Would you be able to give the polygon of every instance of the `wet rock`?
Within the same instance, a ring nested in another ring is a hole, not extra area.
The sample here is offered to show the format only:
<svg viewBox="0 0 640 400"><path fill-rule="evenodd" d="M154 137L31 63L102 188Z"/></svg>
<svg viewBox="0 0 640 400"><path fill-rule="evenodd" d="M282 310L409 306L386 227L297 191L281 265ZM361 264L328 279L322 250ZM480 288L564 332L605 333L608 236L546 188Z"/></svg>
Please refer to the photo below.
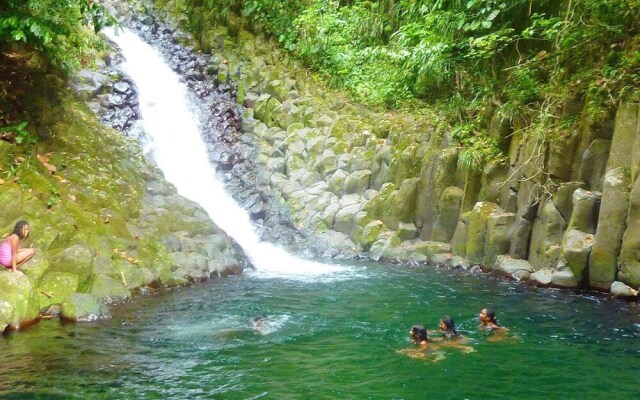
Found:
<svg viewBox="0 0 640 400"><path fill-rule="evenodd" d="M79 284L79 280L77 275L68 273L53 272L44 276L39 288L43 293L47 293L47 296L43 296L40 301L40 306L41 310L47 310L51 304L59 304L69 295L76 292Z"/></svg>
<svg viewBox="0 0 640 400"><path fill-rule="evenodd" d="M589 258L594 242L594 235L574 229L569 229L565 234L563 241L563 253L566 259L566 261L577 281L581 282L586 272Z"/></svg>
<svg viewBox="0 0 640 400"><path fill-rule="evenodd" d="M489 216L487 223L487 227L482 264L486 266L492 266L495 258L499 255L507 254L508 253L512 237L512 231L516 216L516 214L495 212Z"/></svg>
<svg viewBox="0 0 640 400"><path fill-rule="evenodd" d="M629 201L629 167L621 167L610 171L606 174L603 186L602 202L599 215L599 222L596 232L595 243L592 250L589 265L589 282L592 287L608 291L612 282L616 280L618 259L626 224L627 212Z"/></svg>
<svg viewBox="0 0 640 400"><path fill-rule="evenodd" d="M634 289L623 283L618 281L614 281L611 285L610 290L611 295L615 297L626 298L634 298L638 296L638 290Z"/></svg>
<svg viewBox="0 0 640 400"><path fill-rule="evenodd" d="M438 213L432 235L432 239L436 241L443 241L447 242L451 240L455 231L462 204L463 194L464 196L463 190L455 186L452 186L447 188L443 191L437 206Z"/></svg>
<svg viewBox="0 0 640 400"><path fill-rule="evenodd" d="M74 322L83 321L93 321L98 319L111 317L107 308L107 307L92 295L85 293L73 293L64 299L61 305L61 318L65 320Z"/></svg>
<svg viewBox="0 0 640 400"><path fill-rule="evenodd" d="M534 270L530 263L526 260L513 259L510 257L505 255L501 255L496 258L493 267L497 270L502 272L512 277L517 280L522 280L520 279L528 280L531 276Z"/></svg>
<svg viewBox="0 0 640 400"><path fill-rule="evenodd" d="M31 282L26 275L19 271L15 272L5 270L0 272L0 304L5 304L3 308L2 314L4 314L3 320L0 320L0 327L6 326L2 329L7 328L11 330L19 329L37 320L40 307L39 298L36 293Z"/></svg>
<svg viewBox="0 0 640 400"><path fill-rule="evenodd" d="M478 202L469 215L469 221L466 242L466 257L472 264L478 264L483 261L488 219L492 213L502 211L496 203L483 202Z"/></svg>

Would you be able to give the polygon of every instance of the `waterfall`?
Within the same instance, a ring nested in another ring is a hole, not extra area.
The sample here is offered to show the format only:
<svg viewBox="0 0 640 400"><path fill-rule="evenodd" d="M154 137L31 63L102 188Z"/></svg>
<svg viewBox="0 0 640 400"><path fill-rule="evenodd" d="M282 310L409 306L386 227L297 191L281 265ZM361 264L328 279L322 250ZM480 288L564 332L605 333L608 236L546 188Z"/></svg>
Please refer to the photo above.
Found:
<svg viewBox="0 0 640 400"><path fill-rule="evenodd" d="M138 93L142 127L149 141L145 145L145 150L163 171L165 178L175 186L179 194L201 205L216 224L237 241L252 261L256 269L251 273L268 278L276 277L300 280L343 279L351 275L352 268L319 263L295 257L281 248L269 243L261 242L253 227L247 212L238 205L226 192L209 161L198 123L198 109L190 104L187 87L176 73L172 71L158 52L129 29L118 29L117 33L110 28L104 31L108 38L118 45L125 59L119 68L134 81Z"/></svg>

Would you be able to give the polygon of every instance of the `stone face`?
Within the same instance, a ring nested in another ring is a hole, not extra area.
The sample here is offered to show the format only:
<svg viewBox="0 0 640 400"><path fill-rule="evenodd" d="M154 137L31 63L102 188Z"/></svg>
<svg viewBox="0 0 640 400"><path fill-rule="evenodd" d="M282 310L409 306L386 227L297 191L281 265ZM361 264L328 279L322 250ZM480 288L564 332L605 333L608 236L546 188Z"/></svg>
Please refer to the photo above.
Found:
<svg viewBox="0 0 640 400"><path fill-rule="evenodd" d="M419 178L419 182L416 196L415 219L416 225L421 228L420 239L427 240L431 238L434 223L434 219L437 213L436 207L442 193L447 187L454 186L457 163L458 153L457 149L449 148L439 152L435 151L427 152L423 158Z"/></svg>
<svg viewBox="0 0 640 400"><path fill-rule="evenodd" d="M457 223L461 208L464 194L463 190L455 186L450 186L443 191L437 206L438 215L432 234L433 240L447 242L451 240L456 229Z"/></svg>
<svg viewBox="0 0 640 400"><path fill-rule="evenodd" d="M502 211L496 203L482 202L478 202L474 207L469 216L469 221L466 242L466 256L469 261L474 264L479 264L483 262L485 244L487 229L487 225L489 218L492 213Z"/></svg>
<svg viewBox="0 0 640 400"><path fill-rule="evenodd" d="M78 276L70 273L52 272L46 275L45 275L40 285L40 290L45 293L48 293L52 297L43 296L40 301L40 306L42 310L46 310L51 304L60 304L68 295L77 291L79 282L78 281Z"/></svg>
<svg viewBox="0 0 640 400"><path fill-rule="evenodd" d="M6 270L0 272L0 303L7 302L13 309L11 313L9 306L5 307L5 321L10 329L17 329L34 321L38 318L40 307L39 299L33 288L32 284L25 274L21 272L14 272Z"/></svg>
<svg viewBox="0 0 640 400"><path fill-rule="evenodd" d="M344 183L343 189L344 193L348 194L352 194L356 193L359 194L364 192L369 186L369 180L371 175L371 171L365 170L361 170L353 173L345 178Z"/></svg>
<svg viewBox="0 0 640 400"><path fill-rule="evenodd" d="M573 210L569 225L569 229L574 229L591 234L595 233L598 219L598 215L600 204L601 194L591 192L581 189L577 189L573 195Z"/></svg>
<svg viewBox="0 0 640 400"><path fill-rule="evenodd" d="M404 241L412 240L416 238L417 234L417 229L413 223L410 223L400 222L398 228L397 233L399 238Z"/></svg>
<svg viewBox="0 0 640 400"><path fill-rule="evenodd" d="M601 139L597 139L592 142L588 148L583 154L580 167L579 175L581 180L585 182L587 189L594 191L601 191L606 167L609 157L609 153L611 145L611 141Z"/></svg>
<svg viewBox="0 0 640 400"><path fill-rule="evenodd" d="M75 322L80 321L92 321L101 318L109 317L109 313L107 307L92 295L85 293L73 293L64 299L61 306L61 318L66 320Z"/></svg>
<svg viewBox="0 0 640 400"><path fill-rule="evenodd" d="M638 297L638 290L634 289L623 283L618 281L614 281L611 285L610 290L611 294L615 297L621 297L625 298Z"/></svg>
<svg viewBox="0 0 640 400"><path fill-rule="evenodd" d="M526 260L514 259L508 256L504 255L500 255L494 260L493 268L506 274L518 280L524 279L527 280L531 277L531 275L534 271L530 263Z"/></svg>
<svg viewBox="0 0 640 400"><path fill-rule="evenodd" d="M567 182L561 183L553 194L552 199L558 210L562 216L566 221L570 221L573 210L574 200L573 201L574 192L578 189L583 187L585 183L577 181Z"/></svg>
<svg viewBox="0 0 640 400"><path fill-rule="evenodd" d="M611 283L617 279L618 257L626 227L627 211L629 203L629 169L621 167L612 170L607 173L604 180L599 222L596 232L595 243L592 250L589 265L589 282L592 287L603 290L609 290Z"/></svg>
<svg viewBox="0 0 640 400"><path fill-rule="evenodd" d="M497 212L490 215L487 221L487 228L482 265L488 266L492 266L494 261L497 256L507 254L509 250L512 237L512 231L516 216L514 213L499 213Z"/></svg>
<svg viewBox="0 0 640 400"><path fill-rule="evenodd" d="M461 215L456 227L453 237L451 241L452 249L453 254L457 256L464 257L466 256L466 244L469 222L471 212L468 212Z"/></svg>
<svg viewBox="0 0 640 400"><path fill-rule="evenodd" d="M529 239L531 234L532 222L520 216L517 216L514 223L512 238L509 249L509 255L514 258L521 259L526 259L528 255L529 243Z"/></svg>
<svg viewBox="0 0 640 400"><path fill-rule="evenodd" d="M636 179L629 197L629 207L626 221L627 225L622 242L619 260L619 269L618 280L634 287L640 287L640 179Z"/></svg>
<svg viewBox="0 0 640 400"><path fill-rule="evenodd" d="M492 162L486 165L483 171L481 179L481 188L478 197L478 201L484 201L498 203L500 202L501 192L507 178L508 166L509 165Z"/></svg>
<svg viewBox="0 0 640 400"><path fill-rule="evenodd" d="M594 235L574 229L569 229L565 234L563 241L563 253L566 259L566 261L577 281L581 282L588 266L588 262L594 242Z"/></svg>
<svg viewBox="0 0 640 400"><path fill-rule="evenodd" d="M399 222L412 222L415 208L416 206L416 198L419 179L417 178L404 179L401 184L397 194L391 202L391 207L392 213ZM393 227L393 223L390 227Z"/></svg>
<svg viewBox="0 0 640 400"><path fill-rule="evenodd" d="M107 303L123 300L131 297L130 291L124 287L122 280L118 280L104 274L96 274L93 280L92 286L90 294L92 295L101 301Z"/></svg>
<svg viewBox="0 0 640 400"><path fill-rule="evenodd" d="M552 200L547 200L539 210L533 225L529 257L529 261L535 269L554 267L558 261L559 251L562 240L562 236L566 226L566 222L555 206Z"/></svg>

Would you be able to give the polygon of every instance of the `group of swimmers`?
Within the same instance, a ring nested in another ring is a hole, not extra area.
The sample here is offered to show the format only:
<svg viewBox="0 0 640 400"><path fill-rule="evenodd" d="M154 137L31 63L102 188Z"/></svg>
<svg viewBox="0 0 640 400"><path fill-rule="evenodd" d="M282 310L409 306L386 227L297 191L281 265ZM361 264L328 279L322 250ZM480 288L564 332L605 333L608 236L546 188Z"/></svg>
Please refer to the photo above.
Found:
<svg viewBox="0 0 640 400"><path fill-rule="evenodd" d="M415 343L419 345L419 350L413 349L399 351L415 358L424 358L428 355L427 351L433 352L446 347L456 348L465 352L474 352L473 348L467 345L468 339L459 332L456 328L454 320L449 316L443 316L439 322L439 330L428 330L422 325L413 325L409 331L410 337ZM478 317L480 323L479 328L482 331L498 334L493 336L494 340L504 336L508 329L498 324L495 312L489 308L483 308ZM435 361L443 358L442 354L435 352Z"/></svg>

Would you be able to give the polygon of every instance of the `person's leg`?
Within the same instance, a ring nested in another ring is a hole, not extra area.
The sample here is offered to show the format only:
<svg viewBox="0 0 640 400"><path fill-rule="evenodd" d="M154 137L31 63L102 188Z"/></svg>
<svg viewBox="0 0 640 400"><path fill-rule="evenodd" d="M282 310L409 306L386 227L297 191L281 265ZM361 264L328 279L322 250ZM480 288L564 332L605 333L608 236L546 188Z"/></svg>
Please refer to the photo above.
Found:
<svg viewBox="0 0 640 400"><path fill-rule="evenodd" d="M35 254L35 249L31 248L21 248L23 249L18 249L18 254L17 252L16 259L17 267L19 267L32 258Z"/></svg>

